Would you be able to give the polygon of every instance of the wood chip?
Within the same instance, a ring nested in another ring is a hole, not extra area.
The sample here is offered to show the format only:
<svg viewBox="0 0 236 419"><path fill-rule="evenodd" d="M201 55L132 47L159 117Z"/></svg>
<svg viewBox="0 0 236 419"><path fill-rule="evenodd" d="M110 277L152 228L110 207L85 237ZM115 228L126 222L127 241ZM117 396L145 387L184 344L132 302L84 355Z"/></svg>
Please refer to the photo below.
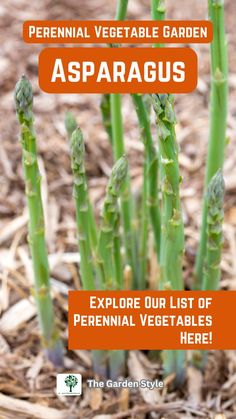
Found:
<svg viewBox="0 0 236 419"><path fill-rule="evenodd" d="M129 405L129 398L130 392L128 388L122 388L120 393L119 402L118 400L119 407L119 411L124 411L128 409Z"/></svg>
<svg viewBox="0 0 236 419"><path fill-rule="evenodd" d="M150 375L145 368L141 363L137 351L132 351L129 353L128 364L129 372L132 378L135 380L139 381L143 379L150 380L152 379ZM152 390L145 388L139 388L141 395L143 399L146 403L154 404L160 402L161 398L160 392L156 387Z"/></svg>
<svg viewBox="0 0 236 419"><path fill-rule="evenodd" d="M10 347L4 337L0 334L0 355L2 355L6 354L10 352Z"/></svg>
<svg viewBox="0 0 236 419"><path fill-rule="evenodd" d="M199 406L202 400L202 393L203 377L201 371L193 367L189 367L187 370L188 388L188 392L189 396L188 400L190 404L194 407L195 407Z"/></svg>
<svg viewBox="0 0 236 419"><path fill-rule="evenodd" d="M4 334L12 333L12 332L16 330L23 324L28 321L33 317L35 316L36 312L36 308L35 306L32 298L28 299L23 299L19 301L6 311L2 316L0 320L0 331Z"/></svg>
<svg viewBox="0 0 236 419"><path fill-rule="evenodd" d="M10 239L14 236L16 232L27 224L28 218L28 214L25 212L24 214L14 219L1 228L0 239L0 244L2 244Z"/></svg>
<svg viewBox="0 0 236 419"><path fill-rule="evenodd" d="M90 397L89 404L92 410L95 411L99 409L101 407L103 399L103 392L101 388L90 389Z"/></svg>
<svg viewBox="0 0 236 419"><path fill-rule="evenodd" d="M0 393L0 407L10 412L21 413L26 415L31 418L46 419L63 419L68 418L68 412L51 408L41 405L37 403L32 403L22 400L17 399L12 397L6 396Z"/></svg>
<svg viewBox="0 0 236 419"><path fill-rule="evenodd" d="M113 415L97 415L92 418L94 419L112 419L113 417Z"/></svg>

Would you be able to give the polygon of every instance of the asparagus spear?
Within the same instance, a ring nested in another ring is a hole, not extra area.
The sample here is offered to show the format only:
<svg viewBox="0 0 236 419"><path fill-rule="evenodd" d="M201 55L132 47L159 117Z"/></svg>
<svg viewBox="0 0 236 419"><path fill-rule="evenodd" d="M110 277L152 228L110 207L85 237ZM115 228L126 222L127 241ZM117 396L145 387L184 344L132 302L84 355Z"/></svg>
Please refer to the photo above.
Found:
<svg viewBox="0 0 236 419"><path fill-rule="evenodd" d="M38 311L38 315L42 336L43 345L48 358L54 365L61 366L63 362L62 348L57 329L55 325L53 305L50 293L50 288L49 269L44 230L44 219L41 195L41 189L40 185L41 179L39 171L37 159L36 138L33 123L34 119L32 110L33 104L33 94L32 87L28 79L24 75L15 86L15 102L16 110L20 126L20 137L22 149L22 160L25 183L26 196L29 213L29 221L28 225L29 237L29 243L31 252L35 282L34 293Z"/></svg>
<svg viewBox="0 0 236 419"><path fill-rule="evenodd" d="M151 211L152 211L151 217L153 226L154 232L155 241L158 254L158 258L160 261L161 244L160 223L160 214L157 207L158 203L158 198L157 194L158 186L158 171L159 167L158 158L158 154L153 152L155 159L153 156L152 168L153 176L152 174L153 179L151 185L151 197L150 201L152 205ZM165 19L166 8L165 5L165 0L151 0L151 14L153 20L162 21ZM153 47L163 47L163 44L156 43ZM162 177L162 165L160 165L160 172Z"/></svg>
<svg viewBox="0 0 236 419"><path fill-rule="evenodd" d="M184 249L184 234L179 191L179 186L181 179L179 174L178 155L178 149L175 136L175 123L174 100L172 95L168 94L152 94L154 110L156 114L156 120L158 132L158 137L160 153L160 163L162 167L162 200L163 204L162 221L162 238L160 262L161 272L161 289L170 288L174 290L183 290L182 260ZM185 353L182 351L164 351L164 369L166 374L175 372L176 376L176 383L179 384L183 381L183 373Z"/></svg>
<svg viewBox="0 0 236 419"><path fill-rule="evenodd" d="M71 160L71 166L74 178L74 182L73 195L75 200L76 210L76 217L80 255L81 258L80 263L81 279L84 289L91 290L95 289L92 261L92 256L89 232L89 209L87 187L85 175L84 158L85 150L83 136L81 131L78 127L73 133L70 140Z"/></svg>
<svg viewBox="0 0 236 419"><path fill-rule="evenodd" d="M179 186L181 179L179 174L178 155L178 150L175 135L175 118L173 96L168 94L161 94L153 96L153 103L156 114L156 120L158 132L159 145L161 157L160 165L161 164L164 176L162 183L163 212L162 217L162 240L163 240L161 252L161 287L165 288L170 286L173 289L178 290L183 288L182 265L182 260L184 249L184 240L183 225L179 192Z"/></svg>
<svg viewBox="0 0 236 419"><path fill-rule="evenodd" d="M78 127L72 134L70 142L72 169L74 177L74 188L73 192L76 206L76 216L80 255L80 262L81 278L84 290L91 290L95 289L93 263L94 259L92 253L89 224L90 224L90 210L87 189L84 164L84 159L85 149L83 136L81 131ZM105 351L101 351L92 351L93 365L95 374L98 374L99 376L108 377L108 353ZM97 285L101 288L104 280L103 275L98 266L95 265L97 277Z"/></svg>
<svg viewBox="0 0 236 419"><path fill-rule="evenodd" d="M145 161L147 161L147 201L149 209L150 217L153 230L156 249L157 252L160 256L160 213L158 205L158 157L152 137L149 118L142 96L137 94L133 94L132 96L136 110L143 139L145 150Z"/></svg>
<svg viewBox="0 0 236 419"><path fill-rule="evenodd" d="M205 191L211 179L219 168L223 168L225 147L227 114L228 90L228 65L227 48L225 36L224 15L224 0L208 0L208 7L209 17L213 24L213 41L211 45L211 91L210 114L210 129L208 146L207 163L205 179ZM197 256L195 268L196 279L195 284L195 289L201 289L202 285L203 271L203 265L206 252L206 239L207 241L206 229L208 209L206 200L204 198L203 205L202 220L200 241Z"/></svg>
<svg viewBox="0 0 236 419"><path fill-rule="evenodd" d="M202 290L217 290L219 287L221 271L220 269L221 255L223 240L222 225L224 217L223 204L224 206L224 198L225 186L222 171L220 168L209 183L206 194L206 198L208 214L207 219L207 241L206 254L203 271L203 281ZM192 357L192 363L199 369L203 370L207 362L207 351L194 351Z"/></svg>
<svg viewBox="0 0 236 419"><path fill-rule="evenodd" d="M114 237L114 231L119 214L117 202L122 190L127 175L128 165L126 156L122 156L114 165L108 184L102 213L102 218L99 238L98 243L98 254L105 273L105 282L104 287L109 288L116 287L120 288L120 279L115 285L114 282L115 276L114 261L111 257L113 251Z"/></svg>
<svg viewBox="0 0 236 419"><path fill-rule="evenodd" d="M165 4L165 0L151 0L151 11L152 19L155 20L164 20L165 18L165 11L166 13Z"/></svg>
<svg viewBox="0 0 236 419"><path fill-rule="evenodd" d="M69 139L71 138L72 134L76 129L77 128L77 124L76 120L74 116L71 112L67 111L65 115L65 126L67 134Z"/></svg>
<svg viewBox="0 0 236 419"><path fill-rule="evenodd" d="M114 266L115 276L115 280L117 287L117 289L122 290L124 286L123 264L122 261L121 249L120 230L120 215L118 212L114 227L113 249Z"/></svg>
<svg viewBox="0 0 236 419"><path fill-rule="evenodd" d="M149 230L148 232L149 227L148 210L148 184L147 186L148 180L148 167L146 159L146 155L145 154L143 165L143 177L142 194L141 198L140 233L140 243L138 247L139 263L138 286L141 290L146 288L146 280L148 257L148 236Z"/></svg>
<svg viewBox="0 0 236 419"><path fill-rule="evenodd" d="M114 165L108 184L103 208L101 226L98 244L98 259L102 265L105 275L105 281L104 286L109 289L110 288L121 289L123 286L123 275L121 261L119 237L117 229L119 221L119 211L117 203L119 197L127 175L128 168L128 164L126 156L122 156ZM109 375L111 379L115 379L124 373L125 367L125 351L118 351L109 351Z"/></svg>
<svg viewBox="0 0 236 419"><path fill-rule="evenodd" d="M117 6L115 19L118 20L124 20L126 17L127 12L128 0L118 0Z"/></svg>
<svg viewBox="0 0 236 419"><path fill-rule="evenodd" d="M89 222L88 220L89 228L89 235L91 243L92 248L93 256L95 255L95 251L97 244L97 230L96 223L91 203L89 198L87 194L88 203L89 209L88 207L88 212ZM70 140L73 133L77 128L77 124L76 120L74 116L71 112L67 112L65 116L65 126L69 140Z"/></svg>
<svg viewBox="0 0 236 419"><path fill-rule="evenodd" d="M165 11L166 13L165 4L165 0L151 0L151 11L152 19L155 20L164 20L165 18ZM163 47L163 44L159 44L157 43L153 45L156 47Z"/></svg>
<svg viewBox="0 0 236 419"><path fill-rule="evenodd" d="M134 280L136 281L137 273L135 260L136 254L136 246L135 239L132 227L132 202L130 180L129 174L128 173L122 195L121 196L121 215L123 227L125 251L127 263L131 266ZM111 117L112 129L113 153L115 161L125 154L124 136L121 106L121 94L111 94L110 97ZM127 12L128 0L118 0L115 18L117 20L124 20Z"/></svg>
<svg viewBox="0 0 236 419"><path fill-rule="evenodd" d="M111 115L110 98L110 94L104 94L102 95L102 99L100 105L100 106L102 117L104 127L108 135L108 137L111 145L112 143L112 132Z"/></svg>
<svg viewBox="0 0 236 419"><path fill-rule="evenodd" d="M221 252L223 240L222 225L224 214L223 210L224 198L224 182L221 169L219 169L212 179L208 186L206 198L208 214L207 221L207 243L206 256L204 268L203 285L203 290L217 290L219 286L220 276L220 270Z"/></svg>

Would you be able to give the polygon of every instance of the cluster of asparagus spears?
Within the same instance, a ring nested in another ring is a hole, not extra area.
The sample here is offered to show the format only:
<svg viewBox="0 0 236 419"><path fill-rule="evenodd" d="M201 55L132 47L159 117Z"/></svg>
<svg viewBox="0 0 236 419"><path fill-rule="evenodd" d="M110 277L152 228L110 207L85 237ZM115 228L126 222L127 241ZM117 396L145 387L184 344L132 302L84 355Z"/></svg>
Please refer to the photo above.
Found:
<svg viewBox="0 0 236 419"><path fill-rule="evenodd" d="M80 274L82 286L84 290L105 289L121 290L127 287L125 275L129 273L129 285L135 289L146 289L147 285L149 256L147 243L151 234L161 274L156 279L156 289L184 290L184 284L182 267L184 251L184 228L181 208L180 191L181 179L178 160L178 147L175 131L176 120L173 95L156 93L149 96L136 94L132 95L144 148L143 171L143 184L140 202L135 202L131 192L131 184L125 147L122 117L122 97L118 94L104 95L101 104L103 122L111 144L115 162L107 186L101 218L100 227L96 225L94 213L89 197L85 168L85 148L83 135L72 113L67 113L65 123L70 144L71 164L74 179L73 194L76 210L76 219L80 257ZM221 251L223 239L222 228L223 216L224 184L222 172L224 156L227 107L227 58L224 23L224 9L222 0L209 0L209 16L214 26L214 39L211 46L211 107L210 130L200 243L196 263L196 271L193 289L215 289L219 288ZM16 85L15 94L16 110L20 126L20 135L26 195L29 212L29 242L32 258L35 282L34 291L42 337L42 343L48 357L55 365L63 365L62 349L55 323L50 288L48 261L44 232L44 220L40 186L40 177L37 160L36 137L34 132L32 107L33 101L32 86L24 75ZM93 351L94 369L96 373L114 378L124 373L125 363L125 351ZM184 377L185 351L164 351L163 359L165 374L176 373L176 383L181 383ZM152 19L165 19L165 5L163 0L152 0ZM127 10L128 0L119 0L115 19L120 20L125 19ZM152 106L156 120L157 141L153 138L150 120ZM138 241L138 229L141 233Z"/></svg>

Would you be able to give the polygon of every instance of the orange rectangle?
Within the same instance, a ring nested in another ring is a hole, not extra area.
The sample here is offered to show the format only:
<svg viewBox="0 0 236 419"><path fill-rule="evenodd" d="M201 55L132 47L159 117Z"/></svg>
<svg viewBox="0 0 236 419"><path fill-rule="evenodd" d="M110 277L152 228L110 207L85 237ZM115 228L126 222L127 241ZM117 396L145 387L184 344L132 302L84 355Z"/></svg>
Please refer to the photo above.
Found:
<svg viewBox="0 0 236 419"><path fill-rule="evenodd" d="M137 349L236 349L236 335L233 330L232 321L236 304L236 291L69 291L69 349L102 349L106 350L121 349L126 350Z"/></svg>
<svg viewBox="0 0 236 419"><path fill-rule="evenodd" d="M39 84L41 89L48 93L161 93L187 93L192 91L196 88L197 82L197 55L191 48L85 48L46 48L40 53L39 60Z"/></svg>
<svg viewBox="0 0 236 419"><path fill-rule="evenodd" d="M103 43L193 43L207 43L212 41L213 33L212 23L206 20L180 21L173 21L169 20L163 21L107 21L83 21L73 20L67 21L37 20L25 21L23 27L23 38L25 42L30 43Z"/></svg>

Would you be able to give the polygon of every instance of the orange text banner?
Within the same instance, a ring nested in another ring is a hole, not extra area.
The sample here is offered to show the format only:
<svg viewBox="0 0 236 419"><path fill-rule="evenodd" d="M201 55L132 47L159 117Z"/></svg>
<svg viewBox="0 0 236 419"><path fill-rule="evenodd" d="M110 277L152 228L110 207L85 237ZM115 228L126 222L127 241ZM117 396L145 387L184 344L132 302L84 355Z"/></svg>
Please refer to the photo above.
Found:
<svg viewBox="0 0 236 419"><path fill-rule="evenodd" d="M88 43L131 43L129 44L142 43L207 43L212 41L213 34L212 23L204 20L202 21L195 20L191 21L173 21L167 20L163 22L145 21L78 21L74 20L68 21L33 20L24 22L23 29L23 38L25 42L30 43Z"/></svg>
<svg viewBox="0 0 236 419"><path fill-rule="evenodd" d="M46 48L40 53L39 60L39 84L41 89L48 93L164 93L188 93L194 90L197 84L197 55L191 48L91 48Z"/></svg>
<svg viewBox="0 0 236 419"><path fill-rule="evenodd" d="M118 349L224 349L236 349L236 335L233 329L233 318L236 305L236 291L96 291L69 291L69 349L105 349L109 350Z"/></svg>

